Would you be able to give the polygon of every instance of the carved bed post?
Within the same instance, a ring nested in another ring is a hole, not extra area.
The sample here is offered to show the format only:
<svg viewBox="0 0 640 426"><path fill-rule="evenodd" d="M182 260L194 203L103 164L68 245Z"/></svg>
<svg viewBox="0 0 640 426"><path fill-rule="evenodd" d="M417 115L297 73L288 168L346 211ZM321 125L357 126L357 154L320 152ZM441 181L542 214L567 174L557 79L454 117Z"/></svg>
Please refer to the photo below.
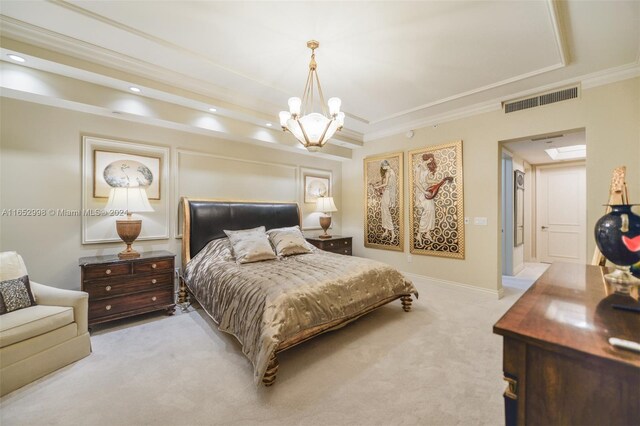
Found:
<svg viewBox="0 0 640 426"><path fill-rule="evenodd" d="M267 369L265 373L262 381L265 386L271 386L275 383L277 371L278 371L279 365L275 352L271 355Z"/></svg>
<svg viewBox="0 0 640 426"><path fill-rule="evenodd" d="M405 312L409 312L411 310L412 304L412 299L411 295L406 295L408 296L403 296L401 297L402 307Z"/></svg>
<svg viewBox="0 0 640 426"><path fill-rule="evenodd" d="M186 286L183 279L180 276L179 280L180 286L179 284L178 302L179 304L183 304L188 302L188 295Z"/></svg>

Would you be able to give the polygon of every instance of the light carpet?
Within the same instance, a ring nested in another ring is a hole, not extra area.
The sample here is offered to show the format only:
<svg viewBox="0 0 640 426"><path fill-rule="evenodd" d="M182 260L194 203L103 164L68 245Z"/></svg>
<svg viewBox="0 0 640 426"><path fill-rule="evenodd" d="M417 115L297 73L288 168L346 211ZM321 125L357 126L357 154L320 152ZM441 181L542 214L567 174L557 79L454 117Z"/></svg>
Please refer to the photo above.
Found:
<svg viewBox="0 0 640 426"><path fill-rule="evenodd" d="M454 425L503 424L502 338L492 334L492 326L522 293L518 290L505 288L505 295L500 301L492 295L460 288L415 282L421 294L410 313L403 312L399 301L381 308L338 331L328 333L280 354L280 368L275 386L270 388L256 387L252 379L252 367L233 337L220 332L200 308L170 317L155 314L122 321L94 330L92 337L93 353L88 357L5 396L0 402L0 421L1 425L175 425L179 424L290 425Z"/></svg>

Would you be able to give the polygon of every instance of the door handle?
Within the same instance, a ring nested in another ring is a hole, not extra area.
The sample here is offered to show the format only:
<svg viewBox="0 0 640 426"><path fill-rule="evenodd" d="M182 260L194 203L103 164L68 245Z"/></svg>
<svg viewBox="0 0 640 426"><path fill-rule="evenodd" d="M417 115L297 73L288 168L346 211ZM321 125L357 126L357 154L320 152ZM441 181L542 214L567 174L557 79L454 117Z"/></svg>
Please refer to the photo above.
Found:
<svg viewBox="0 0 640 426"><path fill-rule="evenodd" d="M544 230L548 229L548 227L546 226L541 226L541 229Z"/></svg>

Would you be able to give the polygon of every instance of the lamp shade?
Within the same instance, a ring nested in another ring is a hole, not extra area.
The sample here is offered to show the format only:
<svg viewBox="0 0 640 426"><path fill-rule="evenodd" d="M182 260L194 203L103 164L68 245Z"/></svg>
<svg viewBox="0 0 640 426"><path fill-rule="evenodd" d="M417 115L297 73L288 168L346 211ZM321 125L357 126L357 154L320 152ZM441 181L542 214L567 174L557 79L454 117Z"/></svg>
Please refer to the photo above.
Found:
<svg viewBox="0 0 640 426"><path fill-rule="evenodd" d="M112 211L116 210L125 211L128 213L141 212L150 212L154 211L149 203L145 187L115 187L111 189L107 204L105 208L106 211Z"/></svg>
<svg viewBox="0 0 640 426"><path fill-rule="evenodd" d="M317 198L316 207L316 211L326 213L333 212L337 211L337 209L334 202L333 197L319 197Z"/></svg>

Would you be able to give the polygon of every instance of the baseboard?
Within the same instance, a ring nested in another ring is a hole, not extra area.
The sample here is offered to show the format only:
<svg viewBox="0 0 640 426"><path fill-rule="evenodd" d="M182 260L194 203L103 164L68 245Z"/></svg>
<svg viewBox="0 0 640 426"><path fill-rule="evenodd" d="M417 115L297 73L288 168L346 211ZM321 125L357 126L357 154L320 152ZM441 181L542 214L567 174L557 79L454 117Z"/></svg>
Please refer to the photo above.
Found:
<svg viewBox="0 0 640 426"><path fill-rule="evenodd" d="M421 281L426 283L431 284L437 285L443 287L457 287L462 289L475 291L489 295L493 295L499 298L503 297L503 290L502 288L494 290L457 282L435 278L408 272L402 272L402 274L411 279L415 281Z"/></svg>

